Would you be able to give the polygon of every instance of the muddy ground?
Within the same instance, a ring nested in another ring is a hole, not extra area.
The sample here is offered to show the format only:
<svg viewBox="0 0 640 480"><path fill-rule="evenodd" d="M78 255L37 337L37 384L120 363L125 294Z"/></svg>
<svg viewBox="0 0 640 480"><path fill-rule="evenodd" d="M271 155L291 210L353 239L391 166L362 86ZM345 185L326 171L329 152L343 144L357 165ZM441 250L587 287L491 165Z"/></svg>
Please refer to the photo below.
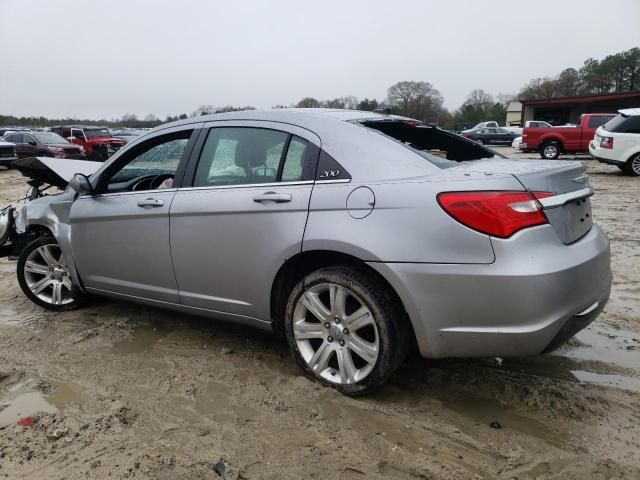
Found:
<svg viewBox="0 0 640 480"><path fill-rule="evenodd" d="M0 478L91 478L362 479L366 478L465 479L595 479L640 478L640 179L623 176L617 168L589 161L589 172L597 194L593 200L594 215L612 240L614 283L611 300L597 322L553 355L526 359L483 359L444 361L411 360L376 393L365 398L349 399L307 380L295 366L284 343L262 332L218 322L107 300L98 301L78 311L54 314L35 306L22 295L15 279L15 263L0 260ZM0 175L0 205L15 201L26 189L18 172L1 170ZM34 416L35 424L22 427L15 422L26 416Z"/></svg>

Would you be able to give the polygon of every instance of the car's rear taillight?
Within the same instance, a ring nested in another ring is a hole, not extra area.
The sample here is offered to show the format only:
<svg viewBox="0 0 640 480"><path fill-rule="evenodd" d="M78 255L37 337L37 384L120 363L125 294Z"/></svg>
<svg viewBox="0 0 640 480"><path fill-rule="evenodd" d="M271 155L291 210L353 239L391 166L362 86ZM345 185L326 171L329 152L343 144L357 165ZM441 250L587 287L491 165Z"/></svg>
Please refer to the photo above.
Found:
<svg viewBox="0 0 640 480"><path fill-rule="evenodd" d="M449 215L459 222L477 231L501 238L508 238L516 232L523 229L548 223L546 216L542 211L542 205L536 200L554 195L546 192L498 191L472 191L468 192L447 192L439 194L437 198L439 204Z"/></svg>
<svg viewBox="0 0 640 480"><path fill-rule="evenodd" d="M612 137L601 137L600 147L604 149L611 149L613 148L614 138Z"/></svg>

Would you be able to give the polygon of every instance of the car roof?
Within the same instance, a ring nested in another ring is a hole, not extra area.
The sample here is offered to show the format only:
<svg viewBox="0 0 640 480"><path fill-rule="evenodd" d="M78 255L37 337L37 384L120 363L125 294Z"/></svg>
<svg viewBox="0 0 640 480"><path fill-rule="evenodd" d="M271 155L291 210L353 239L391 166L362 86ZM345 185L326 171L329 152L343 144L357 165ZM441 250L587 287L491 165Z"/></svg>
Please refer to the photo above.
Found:
<svg viewBox="0 0 640 480"><path fill-rule="evenodd" d="M78 128L83 129L88 128L107 129L109 128L105 126L89 125L58 125L51 128Z"/></svg>
<svg viewBox="0 0 640 480"><path fill-rule="evenodd" d="M625 116L636 116L640 115L640 108L626 108L628 109L624 109L618 110L619 113Z"/></svg>
<svg viewBox="0 0 640 480"><path fill-rule="evenodd" d="M370 119L373 120L414 120L409 118L395 115L389 115L367 111L340 109L314 108L285 108L283 109L259 110L247 110L206 115L185 119L162 125L162 128L184 125L195 123L216 121L223 120L257 120L283 122L287 123L291 122L300 121L304 123L314 123L314 120L329 119L340 121L349 121Z"/></svg>

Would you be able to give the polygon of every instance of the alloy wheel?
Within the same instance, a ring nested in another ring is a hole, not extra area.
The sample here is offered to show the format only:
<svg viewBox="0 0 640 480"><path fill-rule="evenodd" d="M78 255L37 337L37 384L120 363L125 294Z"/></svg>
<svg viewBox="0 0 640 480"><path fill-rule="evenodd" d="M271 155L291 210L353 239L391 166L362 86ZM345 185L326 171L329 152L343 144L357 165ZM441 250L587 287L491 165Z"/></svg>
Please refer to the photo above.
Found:
<svg viewBox="0 0 640 480"><path fill-rule="evenodd" d="M66 305L73 302L72 291L72 284L67 267L65 263L63 254L58 245L51 244L47 244L39 247L29 254L23 268L25 281L30 291L42 301L52 305Z"/></svg>
<svg viewBox="0 0 640 480"><path fill-rule="evenodd" d="M338 384L353 384L366 378L374 368L378 359L380 348L378 330L371 311L355 293L346 287L331 283L321 283L305 291L298 300L294 311L292 330L296 345L303 359L315 374L330 382Z"/></svg>
<svg viewBox="0 0 640 480"><path fill-rule="evenodd" d="M640 176L640 154L638 155L637 155L631 160L630 167L633 173Z"/></svg>

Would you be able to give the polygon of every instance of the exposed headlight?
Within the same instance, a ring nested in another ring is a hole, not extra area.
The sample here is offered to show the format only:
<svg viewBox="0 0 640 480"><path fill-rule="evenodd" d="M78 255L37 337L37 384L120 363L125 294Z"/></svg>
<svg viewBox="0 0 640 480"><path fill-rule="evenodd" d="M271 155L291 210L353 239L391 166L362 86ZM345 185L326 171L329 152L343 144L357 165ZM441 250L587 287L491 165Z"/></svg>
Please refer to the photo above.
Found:
<svg viewBox="0 0 640 480"><path fill-rule="evenodd" d="M61 152L65 150L61 147L58 147L50 146L49 149L54 152Z"/></svg>

